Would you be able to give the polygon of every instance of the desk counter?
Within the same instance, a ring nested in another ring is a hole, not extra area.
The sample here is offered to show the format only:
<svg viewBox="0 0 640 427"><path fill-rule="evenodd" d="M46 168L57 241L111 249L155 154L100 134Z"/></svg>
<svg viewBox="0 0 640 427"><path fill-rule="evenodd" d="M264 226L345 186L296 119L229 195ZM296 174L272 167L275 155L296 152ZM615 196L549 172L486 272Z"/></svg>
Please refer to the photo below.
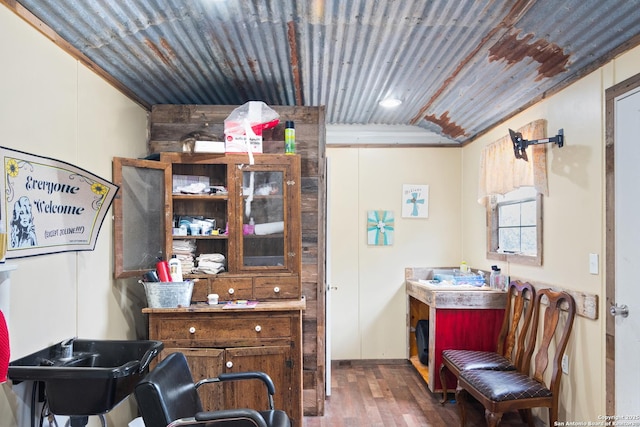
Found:
<svg viewBox="0 0 640 427"><path fill-rule="evenodd" d="M481 287L480 288L468 285L442 285L429 283L435 268L406 268L405 273L405 283L408 309L407 328L409 346L408 351L409 359L424 379L432 392L441 392L439 373L442 351L446 349L463 349L489 351L495 351L506 304L506 293ZM419 320L428 320L428 355L428 364L420 363L419 350L416 335L416 326ZM447 380L450 390L455 382L455 377L451 376Z"/></svg>

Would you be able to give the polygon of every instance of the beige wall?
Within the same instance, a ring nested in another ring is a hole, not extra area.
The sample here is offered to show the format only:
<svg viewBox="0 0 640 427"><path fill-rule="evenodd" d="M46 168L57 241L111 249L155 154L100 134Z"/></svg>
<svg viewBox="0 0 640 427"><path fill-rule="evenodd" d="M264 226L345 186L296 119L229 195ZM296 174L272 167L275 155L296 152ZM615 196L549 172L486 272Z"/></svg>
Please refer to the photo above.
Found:
<svg viewBox="0 0 640 427"><path fill-rule="evenodd" d="M486 259L486 239L485 210L476 200L480 153L483 147L507 134L508 128L517 128L537 119L547 119L549 136L564 128L565 147L548 146L549 197L544 198L544 260L541 268L498 262L506 274L554 286L596 294L599 299L599 319L594 321L578 316L567 353L569 357L569 374L563 377L560 420L593 421L605 413L605 364L604 321L606 317L604 260L605 256L604 163L604 90L640 72L640 48L636 48L581 79L565 89L499 125L461 150L436 148L331 148L331 126L327 127L328 157L331 162L329 196L330 212L331 266L330 285L337 287L332 294L332 359L405 358L405 329L406 310L401 283L404 267L411 266L454 265L464 258L473 268L488 269L497 262ZM368 247L365 233L366 211L370 209L391 209L396 213L396 240L391 247ZM422 183L430 185L430 215L428 220L409 220L400 218L399 192L403 183ZM600 275L589 274L589 253L599 254Z"/></svg>
<svg viewBox="0 0 640 427"><path fill-rule="evenodd" d="M331 321L332 359L401 359L407 357L406 324L406 299L404 287L404 268L434 265L455 265L460 262L461 244L461 209L460 200L461 178L460 160L461 150L457 148L333 148L329 147L326 154L329 161L329 227L331 272L327 282L336 289L331 292ZM392 246L370 246L366 243L367 210L393 210L395 217L395 238ZM425 219L401 218L402 184L429 184L429 217ZM330 145L334 134L330 125L327 129L327 141Z"/></svg>
<svg viewBox="0 0 640 427"><path fill-rule="evenodd" d="M562 127L565 134L565 147L549 146L547 150L549 194L543 201L544 245L544 259L542 267L528 267L516 264L502 263L502 272L555 286L596 294L599 298L599 320L593 320L577 317L567 353L569 357L569 375L563 377L560 420L583 421L596 421L598 416L605 414L605 320L606 316L604 260L605 256L604 151L605 144L604 93L606 89L640 72L640 48L636 48L581 79L564 90L506 121L463 149L463 183L462 187L463 237L462 256L474 267L485 267L490 264L485 255L485 210L477 201L478 160L483 147L507 134L509 128L517 128L537 119L546 119L548 123L548 136L554 135ZM589 253L600 254L600 275L589 274Z"/></svg>
<svg viewBox="0 0 640 427"><path fill-rule="evenodd" d="M146 153L146 112L48 40L6 8L0 6L0 56L2 63L0 70L0 145L72 163L108 180L112 179L111 163L114 156L137 157ZM113 282L113 246L111 213L108 213L100 232L95 250L47 255L8 261L18 267L11 276L9 323L12 360L70 337L105 339L136 339L133 319L138 311L127 290L136 283ZM0 387L0 426L30 425L22 404L8 383ZM125 403L109 416L109 425L126 425L135 412Z"/></svg>
<svg viewBox="0 0 640 427"><path fill-rule="evenodd" d="M509 119L461 150L442 148L327 148L330 164L330 228L332 273L328 282L339 289L333 291L333 311L341 316L332 326L334 359L404 358L406 354L405 305L402 270L408 266L453 265L464 259L475 268L488 269L492 262L485 258L485 211L476 201L479 153L483 146L505 135L508 128L516 128L536 119L547 119L549 135L564 127L567 145L561 149L548 147L549 197L544 200L544 266L528 267L511 264L500 265L507 274L595 294L600 298L600 320L577 319L569 349L570 373L563 379L561 420L595 420L605 409L604 298L604 89L640 72L640 49L635 49L540 103ZM0 145L70 162L110 180L111 160L113 156L136 157L145 153L146 112L111 87L9 11L0 6L0 55L3 64L0 68ZM10 330L13 359L71 336L102 339L136 337L135 327L141 295L133 282L113 282L112 223L107 216L94 251L49 255L9 261L18 267L12 275ZM366 241L366 211L372 209L394 210L396 217L395 243L389 247L370 247ZM400 191L403 183L430 185L429 219L402 219L400 213ZM9 384L0 389L0 425L11 427L28 423ZM125 425L133 411L125 404L110 415L109 425ZM600 254L601 275L591 275L588 271L588 253Z"/></svg>

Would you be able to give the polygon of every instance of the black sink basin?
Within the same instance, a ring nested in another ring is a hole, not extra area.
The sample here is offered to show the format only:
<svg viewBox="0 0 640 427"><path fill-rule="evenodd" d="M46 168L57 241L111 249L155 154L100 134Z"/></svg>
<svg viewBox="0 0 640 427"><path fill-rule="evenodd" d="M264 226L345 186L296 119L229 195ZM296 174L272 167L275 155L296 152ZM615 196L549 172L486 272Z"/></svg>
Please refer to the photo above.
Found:
<svg viewBox="0 0 640 427"><path fill-rule="evenodd" d="M8 376L15 383L23 381L41 381L45 383L46 394L51 412L58 415L73 415L84 416L104 414L109 411L132 392L135 386L145 374L151 361L163 348L162 342L148 340L136 341L92 340L75 339L73 343L73 353L64 355L62 345L64 341L9 363Z"/></svg>

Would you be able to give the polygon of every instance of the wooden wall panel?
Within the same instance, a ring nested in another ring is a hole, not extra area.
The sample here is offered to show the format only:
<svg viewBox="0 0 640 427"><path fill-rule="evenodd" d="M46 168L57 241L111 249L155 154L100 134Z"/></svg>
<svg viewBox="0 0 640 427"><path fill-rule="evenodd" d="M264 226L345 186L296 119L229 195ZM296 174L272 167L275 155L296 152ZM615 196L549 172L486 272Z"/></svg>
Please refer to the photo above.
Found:
<svg viewBox="0 0 640 427"><path fill-rule="evenodd" d="M307 308L303 315L303 394L305 415L323 415L325 395L325 213L326 202L325 185L325 116L324 107L305 107L271 106L280 116L279 126L263 132L263 152L268 153L282 153L284 149L284 126L286 120L294 120L296 132L296 152L301 156L302 258L302 279L303 293L307 302ZM183 151L183 141L196 135L223 141L224 119L238 106L202 105L154 105L150 113L148 149L150 153Z"/></svg>

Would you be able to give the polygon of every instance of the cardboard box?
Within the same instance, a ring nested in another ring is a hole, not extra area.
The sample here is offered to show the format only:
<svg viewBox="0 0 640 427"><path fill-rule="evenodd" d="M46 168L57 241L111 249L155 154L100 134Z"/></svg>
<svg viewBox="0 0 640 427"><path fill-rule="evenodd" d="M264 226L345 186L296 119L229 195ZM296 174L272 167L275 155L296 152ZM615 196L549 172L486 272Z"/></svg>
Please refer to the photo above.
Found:
<svg viewBox="0 0 640 427"><path fill-rule="evenodd" d="M263 138L261 135L257 136L237 135L225 135L225 150L227 153L248 152L248 148L249 146L252 153L263 153Z"/></svg>
<svg viewBox="0 0 640 427"><path fill-rule="evenodd" d="M199 153L225 153L225 143L222 141L208 141L196 140L194 147L194 152Z"/></svg>

